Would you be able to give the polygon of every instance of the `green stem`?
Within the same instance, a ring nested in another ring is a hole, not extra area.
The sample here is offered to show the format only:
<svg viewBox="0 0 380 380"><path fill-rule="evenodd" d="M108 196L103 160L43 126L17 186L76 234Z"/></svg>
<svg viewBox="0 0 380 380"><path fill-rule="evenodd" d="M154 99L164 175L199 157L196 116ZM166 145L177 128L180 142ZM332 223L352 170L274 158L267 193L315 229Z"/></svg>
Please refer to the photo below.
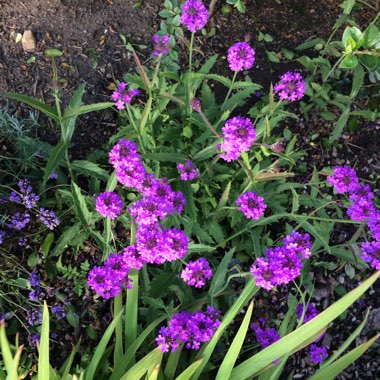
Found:
<svg viewBox="0 0 380 380"><path fill-rule="evenodd" d="M115 340L114 361L114 365L116 366L120 361L123 355L123 331L122 318L120 318L116 326L115 331ZM123 292L119 292L121 293L115 297L114 300L114 317L118 315L119 315L122 310L123 305L122 304L122 300Z"/></svg>
<svg viewBox="0 0 380 380"><path fill-rule="evenodd" d="M193 46L195 33L193 32L192 31L191 36L189 48L189 66L187 82L187 96L186 103L187 113L190 117L192 110L190 103L192 96L191 82L192 72L192 66Z"/></svg>
<svg viewBox="0 0 380 380"><path fill-rule="evenodd" d="M331 69L324 80L323 83L325 83L328 79L337 66L344 58L344 56L341 56Z"/></svg>
<svg viewBox="0 0 380 380"><path fill-rule="evenodd" d="M128 277L132 282L133 287L131 289L127 289L126 307L125 330L125 351L129 350L128 349L137 338L137 327L138 305L138 295L139 277L139 273L136 269L132 269ZM130 245L134 244L136 239L136 224L132 221L131 228L131 234ZM132 365L135 363L135 357L134 355L129 364Z"/></svg>
<svg viewBox="0 0 380 380"><path fill-rule="evenodd" d="M133 127L136 132L139 142L139 146L140 144L142 151L143 149L143 153L146 153L144 145L141 137L140 130L137 126L134 120L129 104L127 104L126 107L128 115L129 120Z"/></svg>
<svg viewBox="0 0 380 380"><path fill-rule="evenodd" d="M227 101L228 100L233 88L234 82L235 84L236 77L238 72L236 71L235 71L232 79L231 86L230 86L226 96L223 103L221 107L222 110L224 106Z"/></svg>
<svg viewBox="0 0 380 380"><path fill-rule="evenodd" d="M354 51L353 54L356 55L368 55L378 57L380 57L380 53L379 51L363 50L357 50L359 51Z"/></svg>

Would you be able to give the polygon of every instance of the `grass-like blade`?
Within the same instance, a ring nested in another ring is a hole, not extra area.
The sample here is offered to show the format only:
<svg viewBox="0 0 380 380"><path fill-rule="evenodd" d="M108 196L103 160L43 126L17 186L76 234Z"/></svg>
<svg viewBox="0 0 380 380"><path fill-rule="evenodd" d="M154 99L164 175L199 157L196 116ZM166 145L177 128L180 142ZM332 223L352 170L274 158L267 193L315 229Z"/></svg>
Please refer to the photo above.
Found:
<svg viewBox="0 0 380 380"><path fill-rule="evenodd" d="M253 301L251 301L245 316L241 325L221 365L217 374L216 380L223 380L229 378L244 342L248 327L251 319L253 308Z"/></svg>
<svg viewBox="0 0 380 380"><path fill-rule="evenodd" d="M214 351L215 347L219 340L222 336L224 332L236 316L240 311L250 300L256 293L259 289L255 284L253 277L246 283L245 287L237 299L227 312L224 317L220 325L216 331L213 337L200 351L197 356L197 359L204 359L198 368L193 376L192 380L197 380L200 376L202 372L209 360L211 356Z"/></svg>
<svg viewBox="0 0 380 380"><path fill-rule="evenodd" d="M156 349L155 349L145 356L138 362L126 373L119 380L139 380L152 366L155 367L161 363L162 358L163 354L158 346Z"/></svg>
<svg viewBox="0 0 380 380"><path fill-rule="evenodd" d="M51 175L59 165L62 160L64 157L65 152L67 148L67 145L63 142L59 142L54 148L49 156L49 158L45 168L45 171L43 179L43 184L45 185Z"/></svg>
<svg viewBox="0 0 380 380"><path fill-rule="evenodd" d="M341 314L357 300L380 276L380 271L378 271L352 291L347 294L313 319L275 343L238 365L232 372L230 380L242 380L254 376L267 366L277 359L278 359L300 346L320 331Z"/></svg>
<svg viewBox="0 0 380 380"><path fill-rule="evenodd" d="M44 380L49 379L50 368L49 355L49 313L48 308L46 302L44 302L42 324L40 342L39 348L38 365L38 380Z"/></svg>
<svg viewBox="0 0 380 380"><path fill-rule="evenodd" d="M312 376L309 380L332 380L336 378L336 376L356 360L363 354L367 351L370 346L379 338L380 334L378 334L372 338L368 341L362 344L349 352L333 363L326 367L325 367Z"/></svg>
<svg viewBox="0 0 380 380"><path fill-rule="evenodd" d="M90 363L85 372L84 379L87 380L93 380L100 361L107 347L109 341L120 318L121 318L122 312L120 312L116 317L115 315L113 320L106 330L97 347L92 358Z"/></svg>
<svg viewBox="0 0 380 380"><path fill-rule="evenodd" d="M0 345L2 356L5 366L7 373L10 373L12 369L13 359L10 347L5 331L5 323L1 321L0 326Z"/></svg>
<svg viewBox="0 0 380 380"><path fill-rule="evenodd" d="M203 360L204 359L200 359L196 361L183 371L175 380L190 380L191 378L191 377L200 365L202 364Z"/></svg>
<svg viewBox="0 0 380 380"><path fill-rule="evenodd" d="M12 365L11 370L7 375L6 380L17 380L19 379L18 372L19 363L23 346L20 346L17 350L12 362Z"/></svg>

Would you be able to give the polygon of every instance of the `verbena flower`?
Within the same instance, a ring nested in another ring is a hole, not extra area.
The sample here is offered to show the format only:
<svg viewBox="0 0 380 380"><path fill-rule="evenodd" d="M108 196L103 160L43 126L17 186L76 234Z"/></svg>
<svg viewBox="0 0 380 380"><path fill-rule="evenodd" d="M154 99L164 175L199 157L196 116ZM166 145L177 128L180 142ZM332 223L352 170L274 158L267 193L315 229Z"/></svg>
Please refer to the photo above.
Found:
<svg viewBox="0 0 380 380"><path fill-rule="evenodd" d="M292 250L298 254L304 259L308 259L311 255L312 254L311 250L312 246L310 239L310 235L306 233L304 234L299 233L295 231L294 231L289 235L287 235L284 239L283 243L287 250Z"/></svg>
<svg viewBox="0 0 380 380"><path fill-rule="evenodd" d="M365 199L370 200L374 198L374 195L372 191L370 186L366 184L365 185L358 183L354 183L356 184L352 185L349 191L349 199L354 202L354 201L358 201L364 198Z"/></svg>
<svg viewBox="0 0 380 380"><path fill-rule="evenodd" d="M97 196L95 201L96 205L96 210L104 217L108 217L111 219L117 218L120 214L124 206L123 202L121 198L117 193L113 192L103 192Z"/></svg>
<svg viewBox="0 0 380 380"><path fill-rule="evenodd" d="M306 85L300 73L294 72L287 72L280 77L280 81L274 86L274 92L278 95L281 100L287 100L291 102L302 99L304 95L306 89Z"/></svg>
<svg viewBox="0 0 380 380"><path fill-rule="evenodd" d="M116 91L114 91L111 97L115 101L115 105L117 109L121 110L125 109L126 105L131 103L132 99L136 96L139 95L139 90L134 88L135 89L127 89L127 86L125 82L121 82L118 86Z"/></svg>
<svg viewBox="0 0 380 380"><path fill-rule="evenodd" d="M377 210L373 212L368 219L367 223L369 228L371 237L376 240L380 241L380 211Z"/></svg>
<svg viewBox="0 0 380 380"><path fill-rule="evenodd" d="M121 292L122 288L122 284L117 277L114 276L114 271L108 268L102 267L95 267L88 273L88 285L98 294L103 298L108 299L117 296Z"/></svg>
<svg viewBox="0 0 380 380"><path fill-rule="evenodd" d="M30 221L30 215L27 213L16 212L16 213L12 215L10 222L8 225L8 229L9 228L17 230L21 230L26 227L26 226Z"/></svg>
<svg viewBox="0 0 380 380"><path fill-rule="evenodd" d="M373 242L368 242L362 243L361 247L362 251L361 258L371 266L377 270L380 270L380 241L371 241Z"/></svg>
<svg viewBox="0 0 380 380"><path fill-rule="evenodd" d="M154 47L153 56L156 57L160 55L160 54L163 56L167 54L171 49L171 47L169 43L170 39L170 36L165 34L165 35L160 36L156 34L154 35L153 35L152 39L154 43Z"/></svg>
<svg viewBox="0 0 380 380"><path fill-rule="evenodd" d="M182 192L174 192L171 198L172 208L172 212L175 213L181 214L186 204L186 200Z"/></svg>
<svg viewBox="0 0 380 380"><path fill-rule="evenodd" d="M320 347L314 344L313 343L310 347L309 353L310 355L310 361L314 363L321 363L326 357L327 359L328 353L327 349L324 345Z"/></svg>
<svg viewBox="0 0 380 380"><path fill-rule="evenodd" d="M138 149L137 145L133 142L129 140L124 139L120 139L117 144L115 144L109 153L109 162L115 167L119 165L119 164L123 162L140 161L140 158L138 154Z"/></svg>
<svg viewBox="0 0 380 380"><path fill-rule="evenodd" d="M182 271L181 276L182 280L189 285L197 288L201 288L205 285L206 281L212 278L212 271L208 262L205 258L201 258L195 261L191 261L187 264L185 269Z"/></svg>
<svg viewBox="0 0 380 380"><path fill-rule="evenodd" d="M358 221L362 221L368 218L372 215L375 210L373 203L369 200L365 198L363 198L356 201L350 205L347 211L347 213L352 220Z"/></svg>
<svg viewBox="0 0 380 380"><path fill-rule="evenodd" d="M188 244L189 242L185 232L182 231L175 228L171 228L164 231L164 235L163 248L164 252L163 259L168 262L174 261L185 257L188 251Z"/></svg>
<svg viewBox="0 0 380 380"><path fill-rule="evenodd" d="M202 29L207 23L209 18L209 14L207 9L203 2L199 0L187 0L182 6L182 12L180 20L181 24L186 26L190 32L195 32Z"/></svg>
<svg viewBox="0 0 380 380"><path fill-rule="evenodd" d="M222 130L223 140L220 145L217 146L217 150L221 151L221 158L228 162L239 159L241 153L249 151L254 142L256 138L256 133L253 125L249 118L245 118L238 116L227 120Z"/></svg>
<svg viewBox="0 0 380 380"><path fill-rule="evenodd" d="M58 217L57 218L55 214L53 211L47 210L43 208L40 208L38 214L38 216L44 225L45 225L51 230L52 230L60 224L60 221Z"/></svg>
<svg viewBox="0 0 380 380"><path fill-rule="evenodd" d="M332 170L334 170L333 175L327 177L327 181L330 185L334 186L334 189L336 193L340 194L348 192L358 183L358 179L355 170L347 166L337 166Z"/></svg>
<svg viewBox="0 0 380 380"><path fill-rule="evenodd" d="M293 233L293 234L286 236L281 247L276 247L268 248L266 252L267 258L257 258L254 264L250 269L251 274L255 277L256 284L267 290L269 290L278 285L286 284L293 280L300 275L301 270L303 266L301 259L309 257L311 245L308 234L301 234Z"/></svg>
<svg viewBox="0 0 380 380"><path fill-rule="evenodd" d="M143 198L137 201L128 209L130 214L136 221L139 225L144 226L149 226L159 221L164 219L167 215L167 209L166 205L162 203L154 197L147 198Z"/></svg>
<svg viewBox="0 0 380 380"><path fill-rule="evenodd" d="M238 197L236 203L240 211L242 211L246 217L250 219L257 220L264 215L265 210L267 206L266 205L263 198L257 194L253 192L246 192Z"/></svg>
<svg viewBox="0 0 380 380"><path fill-rule="evenodd" d="M131 268L139 270L146 264L149 262L139 253L139 252L136 247L136 245L132 245L125 248L122 253L123 257L123 261Z"/></svg>
<svg viewBox="0 0 380 380"><path fill-rule="evenodd" d="M188 160L185 165L181 163L177 165L177 168L180 173L180 176L181 180L186 181L190 181L195 179L198 178L199 174L198 170L195 165L192 161Z"/></svg>
<svg viewBox="0 0 380 380"><path fill-rule="evenodd" d="M136 233L136 247L139 253L147 262L152 263L161 264L165 262L164 256L165 252L164 243L165 236L163 231L157 226L151 225L153 226L145 227L146 228L139 227Z"/></svg>
<svg viewBox="0 0 380 380"><path fill-rule="evenodd" d="M316 309L313 304L308 304L306 310L303 321L303 323L306 323L317 316L319 314L318 313ZM296 313L298 320L300 320L302 316L304 309L303 304L299 304L296 309Z"/></svg>
<svg viewBox="0 0 380 380"><path fill-rule="evenodd" d="M261 326L257 323L253 323L249 326L255 333L256 339L262 347L263 348L265 348L269 346L277 341L281 338L279 334L275 328L266 328L266 329L259 327Z"/></svg>
<svg viewBox="0 0 380 380"><path fill-rule="evenodd" d="M118 181L126 187L131 188L138 188L141 184L144 179L146 172L143 164L139 161L133 162L128 162L124 161L119 163L115 168L116 177Z"/></svg>
<svg viewBox="0 0 380 380"><path fill-rule="evenodd" d="M236 72L250 69L253 65L255 61L255 53L254 49L250 47L250 45L246 42L238 42L233 45L229 48L228 53L227 59L229 63L229 66L231 70Z"/></svg>
<svg viewBox="0 0 380 380"><path fill-rule="evenodd" d="M185 348L190 349L198 350L201 344L210 340L221 323L217 318L218 314L213 307L208 307L206 312L198 311L191 313L184 311L173 315L172 319L169 322L167 327L162 327L159 332L156 341L162 352L173 352L177 350L180 342L185 343Z"/></svg>

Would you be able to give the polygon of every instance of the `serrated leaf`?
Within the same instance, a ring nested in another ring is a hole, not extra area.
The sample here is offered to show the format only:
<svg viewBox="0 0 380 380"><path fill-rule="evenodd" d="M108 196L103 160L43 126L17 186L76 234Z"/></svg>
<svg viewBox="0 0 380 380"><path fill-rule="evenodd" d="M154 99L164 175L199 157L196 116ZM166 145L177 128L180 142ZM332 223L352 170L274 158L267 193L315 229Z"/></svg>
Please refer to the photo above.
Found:
<svg viewBox="0 0 380 380"><path fill-rule="evenodd" d="M57 168L61 162L65 154L66 148L67 150L67 145L62 141L55 147L54 148L49 156L49 158L45 168L45 171L43 180L43 184L45 185L51 175Z"/></svg>
<svg viewBox="0 0 380 380"><path fill-rule="evenodd" d="M91 221L91 214L88 209L85 200L85 198L81 192L81 190L75 182L72 182L71 188L72 190L73 199L77 217L78 217L81 222L83 226L88 227Z"/></svg>
<svg viewBox="0 0 380 380"><path fill-rule="evenodd" d="M56 122L59 122L60 119L56 109L32 97L27 96L16 93L8 92L4 92L6 93L0 93L0 97L7 97L7 98L22 102L40 111Z"/></svg>
<svg viewBox="0 0 380 380"><path fill-rule="evenodd" d="M42 244L42 245L41 249L43 253L45 258L47 258L49 254L51 247L54 241L54 237L55 237L53 232L50 232L45 238Z"/></svg>
<svg viewBox="0 0 380 380"><path fill-rule="evenodd" d="M72 169L87 176L98 178L104 181L106 181L109 179L109 175L107 171L101 168L96 164L92 162L84 160L75 160L71 162Z"/></svg>
<svg viewBox="0 0 380 380"><path fill-rule="evenodd" d="M220 83L229 88L232 85L232 81L229 79L223 76L215 74L207 74L205 77L205 78L214 80Z"/></svg>
<svg viewBox="0 0 380 380"><path fill-rule="evenodd" d="M350 107L346 107L342 114L338 120L334 125L333 127L333 131L329 139L331 143L338 139L342 135L343 129L346 125L349 117L350 111Z"/></svg>

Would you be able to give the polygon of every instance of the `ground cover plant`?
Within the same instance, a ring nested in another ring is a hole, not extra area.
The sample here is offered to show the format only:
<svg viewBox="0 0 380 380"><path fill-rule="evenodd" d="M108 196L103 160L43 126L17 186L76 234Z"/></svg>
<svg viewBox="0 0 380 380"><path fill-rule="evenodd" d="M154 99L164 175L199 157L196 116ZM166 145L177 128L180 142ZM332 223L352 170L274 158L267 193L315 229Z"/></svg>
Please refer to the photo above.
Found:
<svg viewBox="0 0 380 380"><path fill-rule="evenodd" d="M2 97L22 102L42 114L60 136L55 144L36 138L32 131L40 121L34 112L24 119L12 116L11 105L0 114L1 138L11 147L1 164L1 223L0 236L2 261L0 342L1 352L0 378L77 379L281 379L299 374L313 379L336 378L368 350L377 350L378 331L368 326L376 304L376 282L380 273L380 218L377 177L362 177L352 165L316 166L310 171L303 163L305 152L297 147L298 134L284 126L315 111L334 122L323 143L332 150L351 119L374 124L378 119L378 82L380 61L380 37L376 13L363 29L349 17L356 1L345 1L330 39L306 41L297 51L317 47L318 57L283 51L298 66L279 75L267 91L255 82L256 41L270 39L268 35L246 36L225 48L225 75L213 71L223 58L217 55L201 60L198 45L209 33L210 11L201 0L165 1L160 28L152 38L151 57L145 60L133 43L122 35L120 40L132 57L136 70L118 79L107 102L84 104L85 85L81 85L64 105L58 67L63 51L48 48L44 54L52 66L52 105L19 93L2 93ZM72 159L70 150L80 116L112 107L118 114L119 129L102 148L90 151L85 159ZM359 325L342 338L334 334L339 318L345 320L352 305L360 305ZM334 293L329 302L318 285L318 277L325 277L324 293ZM353 281L353 286L345 288L342 273ZM371 337L360 341L360 335L367 327ZM295 360L305 361L306 372L297 367ZM244 2L228 2L244 12ZM331 41L340 27L343 32L340 40ZM337 273L340 286L329 286ZM267 52L274 64L277 56Z"/></svg>

